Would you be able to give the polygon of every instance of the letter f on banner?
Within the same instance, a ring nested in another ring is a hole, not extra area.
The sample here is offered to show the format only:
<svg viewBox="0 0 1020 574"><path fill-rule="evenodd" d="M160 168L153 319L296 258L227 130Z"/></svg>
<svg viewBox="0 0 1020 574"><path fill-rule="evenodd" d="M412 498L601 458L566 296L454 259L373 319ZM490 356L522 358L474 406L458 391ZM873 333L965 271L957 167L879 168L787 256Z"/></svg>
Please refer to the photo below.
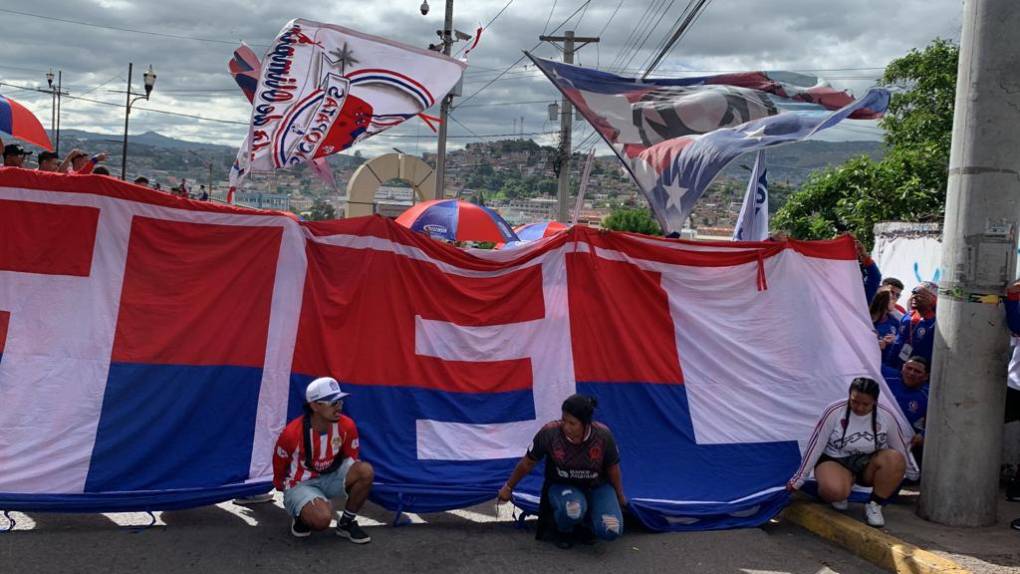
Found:
<svg viewBox="0 0 1020 574"><path fill-rule="evenodd" d="M481 424L461 423L422 419L416 420L417 452L418 460L478 460L518 458L525 449L533 435L544 423L559 418L561 401L575 392L574 372L571 352L566 270L563 253L544 258L542 265L542 292L545 308L543 317L536 320L489 326L462 326L447 322L415 318L415 351L417 355L440 358L449 361L491 361L530 359L536 419L516 422Z"/></svg>

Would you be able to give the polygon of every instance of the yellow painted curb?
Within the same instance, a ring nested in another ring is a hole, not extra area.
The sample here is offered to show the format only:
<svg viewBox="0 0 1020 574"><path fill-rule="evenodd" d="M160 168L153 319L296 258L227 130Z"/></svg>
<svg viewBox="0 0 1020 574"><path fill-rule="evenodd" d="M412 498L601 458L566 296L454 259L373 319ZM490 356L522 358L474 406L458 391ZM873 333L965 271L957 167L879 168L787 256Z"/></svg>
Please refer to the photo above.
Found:
<svg viewBox="0 0 1020 574"><path fill-rule="evenodd" d="M913 545L830 509L822 504L796 500L782 512L782 517L818 535L891 572L902 574L970 574L969 570L952 561Z"/></svg>

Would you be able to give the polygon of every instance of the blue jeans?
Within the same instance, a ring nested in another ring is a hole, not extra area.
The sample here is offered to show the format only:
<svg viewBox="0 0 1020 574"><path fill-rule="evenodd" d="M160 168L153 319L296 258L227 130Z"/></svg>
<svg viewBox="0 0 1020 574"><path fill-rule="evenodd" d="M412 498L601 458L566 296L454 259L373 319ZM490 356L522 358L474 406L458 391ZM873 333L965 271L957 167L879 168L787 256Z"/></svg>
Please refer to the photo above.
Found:
<svg viewBox="0 0 1020 574"><path fill-rule="evenodd" d="M563 533L569 533L586 519L595 536L603 540L613 540L623 534L623 521L622 512L617 499L615 491L611 485L605 484L587 492L574 486L554 483L549 486L548 499L553 510L558 530Z"/></svg>

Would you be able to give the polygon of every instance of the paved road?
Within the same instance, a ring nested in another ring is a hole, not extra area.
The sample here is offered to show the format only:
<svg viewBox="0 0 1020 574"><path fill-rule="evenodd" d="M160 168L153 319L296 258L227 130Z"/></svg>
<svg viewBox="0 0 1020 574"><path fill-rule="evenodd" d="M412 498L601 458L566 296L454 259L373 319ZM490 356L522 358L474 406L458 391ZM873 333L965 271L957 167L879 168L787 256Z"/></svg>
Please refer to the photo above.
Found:
<svg viewBox="0 0 1020 574"><path fill-rule="evenodd" d="M359 547L328 532L297 540L289 534L289 520L278 503L245 508L225 503L215 506L160 514L158 526L133 533L126 525L148 523L145 514L76 515L58 514L18 514L16 530L0 535L0 572L14 574L42 572L87 573L142 571L151 574L216 571L225 573L270 572L463 572L472 574L490 572L721 572L753 574L879 573L878 569L790 524L770 524L764 528L714 532L655 534L632 527L620 541L564 550L533 540L533 532L515 528L504 511L497 516L492 504L479 505L464 512L411 515L416 523L397 528L381 524L393 517L378 507L366 508L362 521L374 542Z"/></svg>

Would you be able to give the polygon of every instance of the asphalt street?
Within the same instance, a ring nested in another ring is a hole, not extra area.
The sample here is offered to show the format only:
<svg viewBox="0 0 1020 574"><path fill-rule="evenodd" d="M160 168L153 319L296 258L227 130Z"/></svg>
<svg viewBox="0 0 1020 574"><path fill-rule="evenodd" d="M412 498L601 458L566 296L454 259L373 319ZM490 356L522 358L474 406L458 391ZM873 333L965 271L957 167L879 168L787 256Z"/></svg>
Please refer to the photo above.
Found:
<svg viewBox="0 0 1020 574"><path fill-rule="evenodd" d="M877 573L881 570L791 524L771 523L762 528L698 533L650 533L629 522L625 536L617 541L564 550L534 540L533 524L523 530L514 526L507 507L497 513L493 504L484 504L462 511L409 516L413 523L395 528L389 525L394 515L378 507L366 507L360 520L374 540L368 545L355 545L326 531L301 540L290 536L288 518L278 502L247 508L228 503L189 510L159 513L156 527L138 529L150 520L144 513L100 514L14 514L17 524L14 530L0 535L0 572L5 574L143 572L154 574L213 571L227 573L268 572L471 572L729 572L751 574ZM8 524L0 517L0 527Z"/></svg>

